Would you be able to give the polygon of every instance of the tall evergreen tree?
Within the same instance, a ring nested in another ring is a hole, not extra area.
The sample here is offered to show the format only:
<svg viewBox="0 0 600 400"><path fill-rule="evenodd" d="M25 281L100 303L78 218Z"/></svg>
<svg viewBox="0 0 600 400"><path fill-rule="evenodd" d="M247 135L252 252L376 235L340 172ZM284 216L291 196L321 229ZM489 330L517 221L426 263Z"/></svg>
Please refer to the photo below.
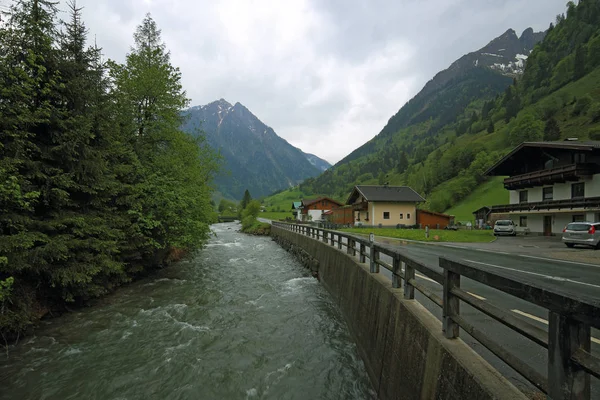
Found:
<svg viewBox="0 0 600 400"><path fill-rule="evenodd" d="M494 124L492 120L490 118L487 130L488 133L493 133L495 130Z"/></svg>
<svg viewBox="0 0 600 400"><path fill-rule="evenodd" d="M121 145L130 149L139 161L131 172L122 177L123 183L131 188L131 198L140 200L122 204L132 221L127 234L130 244L128 252L131 258L141 258L153 262L158 262L170 246L189 247L199 246L208 237L210 217L213 211L210 205L210 182L217 168L216 158L201 137L196 140L178 130L182 122L181 112L188 104L188 100L182 88L180 70L170 64L170 55L161 39L160 32L154 20L148 14L134 34L134 45L124 64L110 63Z"/></svg>
<svg viewBox="0 0 600 400"><path fill-rule="evenodd" d="M560 139L561 133L560 128L555 118L554 117L550 117L546 122L544 129L544 140L547 141L555 141Z"/></svg>
<svg viewBox="0 0 600 400"><path fill-rule="evenodd" d="M252 198L247 188L244 193L243 197L240 204L240 208L241 210L245 209L252 199Z"/></svg>

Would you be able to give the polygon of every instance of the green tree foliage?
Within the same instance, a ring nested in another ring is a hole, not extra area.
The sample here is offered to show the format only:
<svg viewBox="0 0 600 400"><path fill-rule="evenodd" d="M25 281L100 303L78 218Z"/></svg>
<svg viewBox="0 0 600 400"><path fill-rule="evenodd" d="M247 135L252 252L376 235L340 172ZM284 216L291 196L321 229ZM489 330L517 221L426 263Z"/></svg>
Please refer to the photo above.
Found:
<svg viewBox="0 0 600 400"><path fill-rule="evenodd" d="M487 128L487 132L489 133L493 133L495 131L495 127L493 122L490 118L489 123Z"/></svg>
<svg viewBox="0 0 600 400"><path fill-rule="evenodd" d="M596 123L600 122L600 102L597 102L590 106L590 107L588 111L592 123Z"/></svg>
<svg viewBox="0 0 600 400"><path fill-rule="evenodd" d="M244 195L240 203L240 206L241 210L244 210L250 202L252 199L252 198L248 189L246 189L244 193Z"/></svg>
<svg viewBox="0 0 600 400"><path fill-rule="evenodd" d="M136 31L134 47L123 65L111 62L109 72L101 60L100 48L87 46L87 31L82 21L81 10L74 2L69 4L70 18L61 26L56 25L56 4L45 0L21 0L12 5L9 19L0 28L0 282L10 282L10 292L2 285L3 299L10 295L10 302L3 301L0 316L0 334L10 334L22 330L32 323L36 309L61 306L64 302L81 301L103 294L115 286L128 281L138 272L164 262L172 248L191 249L201 246L208 235L212 215L210 182L217 167L217 159L201 139L194 139L180 132L180 111L188 103L180 83L180 72L169 63L169 55L160 39L160 32L149 16Z"/></svg>
<svg viewBox="0 0 600 400"><path fill-rule="evenodd" d="M516 120L514 122L509 132L509 139L511 145L515 146L523 142L538 141L542 140L544 132L544 124L534 115L530 113L524 113Z"/></svg>
<svg viewBox="0 0 600 400"><path fill-rule="evenodd" d="M250 200L246 206L242 211L241 217L243 218L241 220L242 224L242 229L245 230L251 227L255 223L257 218L260 211L260 202L256 200Z"/></svg>
<svg viewBox="0 0 600 400"><path fill-rule="evenodd" d="M543 139L546 141L556 141L560 139L561 135L560 127L559 127L558 123L555 118L551 117L546 122L544 129L544 134Z"/></svg>
<svg viewBox="0 0 600 400"><path fill-rule="evenodd" d="M573 111L572 112L574 116L585 115L590 107L591 107L593 100L589 94L578 99L577 100L573 107Z"/></svg>

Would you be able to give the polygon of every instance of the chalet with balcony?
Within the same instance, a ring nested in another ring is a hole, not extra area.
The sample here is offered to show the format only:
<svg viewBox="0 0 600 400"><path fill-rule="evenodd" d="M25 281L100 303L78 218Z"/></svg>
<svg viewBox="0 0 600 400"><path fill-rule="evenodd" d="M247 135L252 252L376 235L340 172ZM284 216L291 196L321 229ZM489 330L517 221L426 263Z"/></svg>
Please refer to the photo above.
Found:
<svg viewBox="0 0 600 400"><path fill-rule="evenodd" d="M319 198L307 200L302 200L300 208L301 214L301 221L321 221L326 219L324 213L331 210L342 206L342 203L327 197L319 197Z"/></svg>
<svg viewBox="0 0 600 400"><path fill-rule="evenodd" d="M510 204L491 206L491 213L508 215L520 230L527 230L533 233L542 233L546 235L557 234L570 222L585 221L600 221L600 141L565 141L561 142L524 142L488 170L486 174L490 176L508 176L504 181L504 186L510 193Z"/></svg>
<svg viewBox="0 0 600 400"><path fill-rule="evenodd" d="M426 200L408 186L388 186L356 185L345 204L352 205L354 214L354 225L388 226L407 225L416 225L417 221L417 204Z"/></svg>

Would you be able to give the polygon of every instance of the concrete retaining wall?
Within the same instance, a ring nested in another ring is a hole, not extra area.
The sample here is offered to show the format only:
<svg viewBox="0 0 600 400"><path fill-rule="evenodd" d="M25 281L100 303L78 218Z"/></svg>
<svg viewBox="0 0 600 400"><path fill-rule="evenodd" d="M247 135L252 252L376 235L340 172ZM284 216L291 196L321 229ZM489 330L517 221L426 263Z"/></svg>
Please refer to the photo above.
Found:
<svg viewBox="0 0 600 400"><path fill-rule="evenodd" d="M361 265L353 258L334 247L317 240L272 226L271 236L282 246L300 257L301 261L313 271L335 299L343 313L354 337L372 383L380 399L454 399L458 400L497 399L527 399L524 395L487 363L460 339L447 339L443 336L441 322L416 301L403 299L401 289L392 289L390 281L380 274L369 274L368 265Z"/></svg>

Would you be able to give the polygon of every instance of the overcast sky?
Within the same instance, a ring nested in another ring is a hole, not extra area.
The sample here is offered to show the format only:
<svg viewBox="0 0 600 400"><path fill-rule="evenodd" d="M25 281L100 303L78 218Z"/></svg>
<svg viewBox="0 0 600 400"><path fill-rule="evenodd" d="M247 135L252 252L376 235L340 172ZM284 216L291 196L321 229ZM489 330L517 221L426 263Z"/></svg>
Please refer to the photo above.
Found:
<svg viewBox="0 0 600 400"><path fill-rule="evenodd" d="M291 144L334 163L376 135L405 102L412 98L435 73L446 68L463 54L477 50L511 27L519 34L530 25L535 30L545 30L558 13L564 12L566 0L263 0L77 0L78 5L84 6L84 19L92 36L103 49L106 57L122 62L133 41L132 33L149 11L162 30L163 38L172 55L172 63L181 68L184 86L193 105L201 105L222 98L232 103L240 102Z"/></svg>

